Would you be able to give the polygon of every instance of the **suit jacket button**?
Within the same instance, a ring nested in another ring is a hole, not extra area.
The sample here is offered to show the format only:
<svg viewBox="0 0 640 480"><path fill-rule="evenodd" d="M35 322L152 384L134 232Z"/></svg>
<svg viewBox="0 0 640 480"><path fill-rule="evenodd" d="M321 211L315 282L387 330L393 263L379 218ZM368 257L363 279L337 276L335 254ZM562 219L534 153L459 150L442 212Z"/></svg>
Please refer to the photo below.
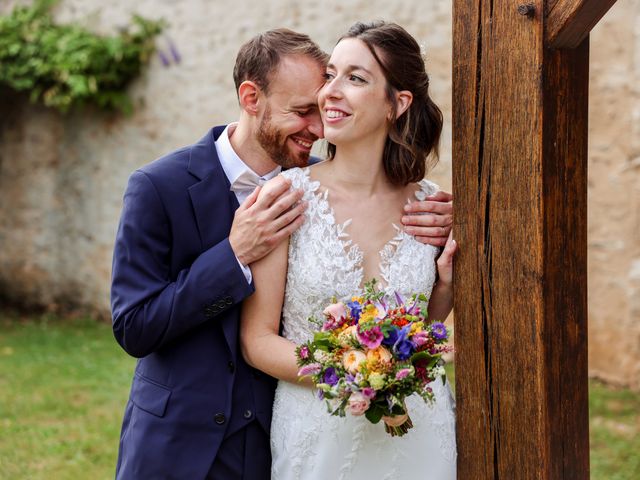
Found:
<svg viewBox="0 0 640 480"><path fill-rule="evenodd" d="M235 366L233 361L229 361L228 364L228 368L230 373L234 373L235 369Z"/></svg>
<svg viewBox="0 0 640 480"><path fill-rule="evenodd" d="M214 420L216 424L221 425L222 425L226 422L226 418L224 414L220 413L219 413L214 416Z"/></svg>
<svg viewBox="0 0 640 480"><path fill-rule="evenodd" d="M243 415L246 420L251 419L253 414L252 415L252 411L248 409L248 410L245 411Z"/></svg>

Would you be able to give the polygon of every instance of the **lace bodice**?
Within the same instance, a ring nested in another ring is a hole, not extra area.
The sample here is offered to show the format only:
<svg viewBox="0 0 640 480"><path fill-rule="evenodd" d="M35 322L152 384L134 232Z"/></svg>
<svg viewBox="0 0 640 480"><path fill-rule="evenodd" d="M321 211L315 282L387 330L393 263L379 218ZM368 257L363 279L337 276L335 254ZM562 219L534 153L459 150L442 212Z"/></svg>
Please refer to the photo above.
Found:
<svg viewBox="0 0 640 480"><path fill-rule="evenodd" d="M319 182L310 180L308 167L304 169L294 168L281 174L291 179L293 188L304 190L303 200L308 202L305 222L292 236L290 242L286 292L283 310L284 336L297 343L311 339L316 326L305 320L313 315L319 317L334 295L337 299L346 300L363 289L363 255L358 246L351 240L347 231L350 220L340 224L336 223L332 209L329 203L327 190L321 191ZM397 234L379 251L381 283L389 295L396 291L403 294L422 292L430 295L435 279L435 258L438 251L436 247L422 244L395 225ZM437 191L437 186L427 180L422 180L416 196L420 199Z"/></svg>
<svg viewBox="0 0 640 480"><path fill-rule="evenodd" d="M382 425L369 423L365 418L348 415L343 418L328 415L325 403L318 400L311 389L297 384L280 381L275 395L271 433L272 459L272 479L277 480L354 480L419 478L423 480L454 480L456 475L455 412L449 386L438 380L431 383L437 402L429 406L416 394L406 399L406 404L415 427L404 437L392 438L385 433ZM363 254L347 233L350 221L337 224L328 199L329 195L316 180L311 182L308 169L291 169L283 174L292 180L293 187L304 189L304 200L308 202L305 222L290 238L287 280L283 310L283 335L298 344L311 339L317 326L307 320L311 316L319 317L333 297L344 300L361 291L363 286ZM396 227L397 234L379 251L381 284L389 294L395 290L403 294L419 292L430 294L435 278L435 259L437 248L422 244ZM437 186L425 180L420 183L421 190L415 194L422 199L436 190Z"/></svg>

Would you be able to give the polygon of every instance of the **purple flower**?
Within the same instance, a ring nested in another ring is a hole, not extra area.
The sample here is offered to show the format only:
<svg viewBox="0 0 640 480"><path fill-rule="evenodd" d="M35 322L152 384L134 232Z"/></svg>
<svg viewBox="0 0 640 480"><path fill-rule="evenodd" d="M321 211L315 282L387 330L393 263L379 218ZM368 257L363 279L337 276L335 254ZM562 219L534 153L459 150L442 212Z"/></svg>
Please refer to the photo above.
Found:
<svg viewBox="0 0 640 480"><path fill-rule="evenodd" d="M362 304L361 304L357 301L347 302L347 307L349 307L352 319L356 321L358 321L360 317L362 310Z"/></svg>
<svg viewBox="0 0 640 480"><path fill-rule="evenodd" d="M399 330L399 329L400 328L394 327L387 331L387 336L382 340L382 344L386 346L391 347L395 344L398 338Z"/></svg>
<svg viewBox="0 0 640 480"><path fill-rule="evenodd" d="M170 37L167 37L167 42L169 46L169 49L175 63L180 63L181 61L181 56L176 46Z"/></svg>
<svg viewBox="0 0 640 480"><path fill-rule="evenodd" d="M337 384L339 379L335 369L336 368L330 367L325 370L323 378L323 382L332 386L333 386Z"/></svg>
<svg viewBox="0 0 640 480"><path fill-rule="evenodd" d="M407 368L403 368L396 372L396 377L395 375L396 380L401 380L405 378L411 373L411 369Z"/></svg>
<svg viewBox="0 0 640 480"><path fill-rule="evenodd" d="M399 293L396 291L394 291L396 302L398 307L402 306L405 304L405 300L403 296Z"/></svg>
<svg viewBox="0 0 640 480"><path fill-rule="evenodd" d="M412 336L411 340L417 348L427 343L429 339L429 336L427 332L423 331L421 331Z"/></svg>
<svg viewBox="0 0 640 480"><path fill-rule="evenodd" d="M157 53L164 67L168 67L170 65L170 61L169 59L163 51L159 49L157 49Z"/></svg>
<svg viewBox="0 0 640 480"><path fill-rule="evenodd" d="M431 324L431 330L433 337L437 340L446 340L448 336L447 331L447 330L444 324L440 322L435 322Z"/></svg>
<svg viewBox="0 0 640 480"><path fill-rule="evenodd" d="M407 314L412 315L418 315L420 312L419 304L420 302L417 296L414 302L406 311Z"/></svg>
<svg viewBox="0 0 640 480"><path fill-rule="evenodd" d="M387 307L386 303L382 300L374 303L374 305L379 313L380 314L376 316L376 319L380 320L384 319L387 315Z"/></svg>
<svg viewBox="0 0 640 480"><path fill-rule="evenodd" d="M366 347L371 350L377 348L383 342L384 336L379 326L375 326L366 330L362 330L358 326L357 333L357 337L360 343Z"/></svg>
<svg viewBox="0 0 640 480"><path fill-rule="evenodd" d="M373 399L376 395L376 393L374 389L370 387L365 387L361 389L361 394L369 399Z"/></svg>
<svg viewBox="0 0 640 480"><path fill-rule="evenodd" d="M411 327L411 325L407 325L401 329L396 331L396 340L393 344L392 350L400 360L405 360L409 358L415 348L414 344L407 338Z"/></svg>
<svg viewBox="0 0 640 480"><path fill-rule="evenodd" d="M298 376L309 376L318 374L321 370L321 365L317 363L312 363L314 364L310 364L302 366L298 371Z"/></svg>

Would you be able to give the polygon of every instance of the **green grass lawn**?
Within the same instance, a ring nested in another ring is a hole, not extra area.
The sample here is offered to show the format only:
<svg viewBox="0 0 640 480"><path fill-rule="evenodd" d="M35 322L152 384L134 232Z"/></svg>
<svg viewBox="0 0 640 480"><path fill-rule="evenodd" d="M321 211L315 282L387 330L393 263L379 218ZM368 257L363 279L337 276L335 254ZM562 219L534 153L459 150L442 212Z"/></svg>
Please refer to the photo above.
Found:
<svg viewBox="0 0 640 480"><path fill-rule="evenodd" d="M48 317L24 319L0 312L0 479L113 479L121 417L128 393L134 361L121 350L113 338L110 326L89 320L61 320ZM608 387L598 382L592 382L590 392L591 436L591 478L599 480L634 480L640 478L640 394Z"/></svg>
<svg viewBox="0 0 640 480"><path fill-rule="evenodd" d="M88 320L64 321L45 317L34 321L16 323L16 318L8 319L0 313L0 412L0 479L112 479L116 459L120 424L135 361L123 352L114 340L109 326Z"/></svg>

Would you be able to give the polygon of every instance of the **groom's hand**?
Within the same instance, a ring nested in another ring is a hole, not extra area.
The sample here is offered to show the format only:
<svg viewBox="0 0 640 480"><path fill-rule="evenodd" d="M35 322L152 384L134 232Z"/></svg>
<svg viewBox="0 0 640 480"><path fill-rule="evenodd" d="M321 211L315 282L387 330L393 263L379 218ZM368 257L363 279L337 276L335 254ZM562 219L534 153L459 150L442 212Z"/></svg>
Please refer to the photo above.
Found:
<svg viewBox="0 0 640 480"><path fill-rule="evenodd" d="M453 196L449 193L442 191L438 191L433 195L429 196L423 201L415 201L405 206L405 210L402 222L407 233L414 236L420 242L436 246L444 246L450 233L453 221Z"/></svg>
<svg viewBox="0 0 640 480"><path fill-rule="evenodd" d="M303 190L291 190L291 181L281 176L277 176L261 187L257 187L236 211L229 236L229 241L236 256L241 263L246 266L265 256L284 240L290 236L302 223L304 219L303 213L306 208L306 203L300 201L303 195Z"/></svg>

